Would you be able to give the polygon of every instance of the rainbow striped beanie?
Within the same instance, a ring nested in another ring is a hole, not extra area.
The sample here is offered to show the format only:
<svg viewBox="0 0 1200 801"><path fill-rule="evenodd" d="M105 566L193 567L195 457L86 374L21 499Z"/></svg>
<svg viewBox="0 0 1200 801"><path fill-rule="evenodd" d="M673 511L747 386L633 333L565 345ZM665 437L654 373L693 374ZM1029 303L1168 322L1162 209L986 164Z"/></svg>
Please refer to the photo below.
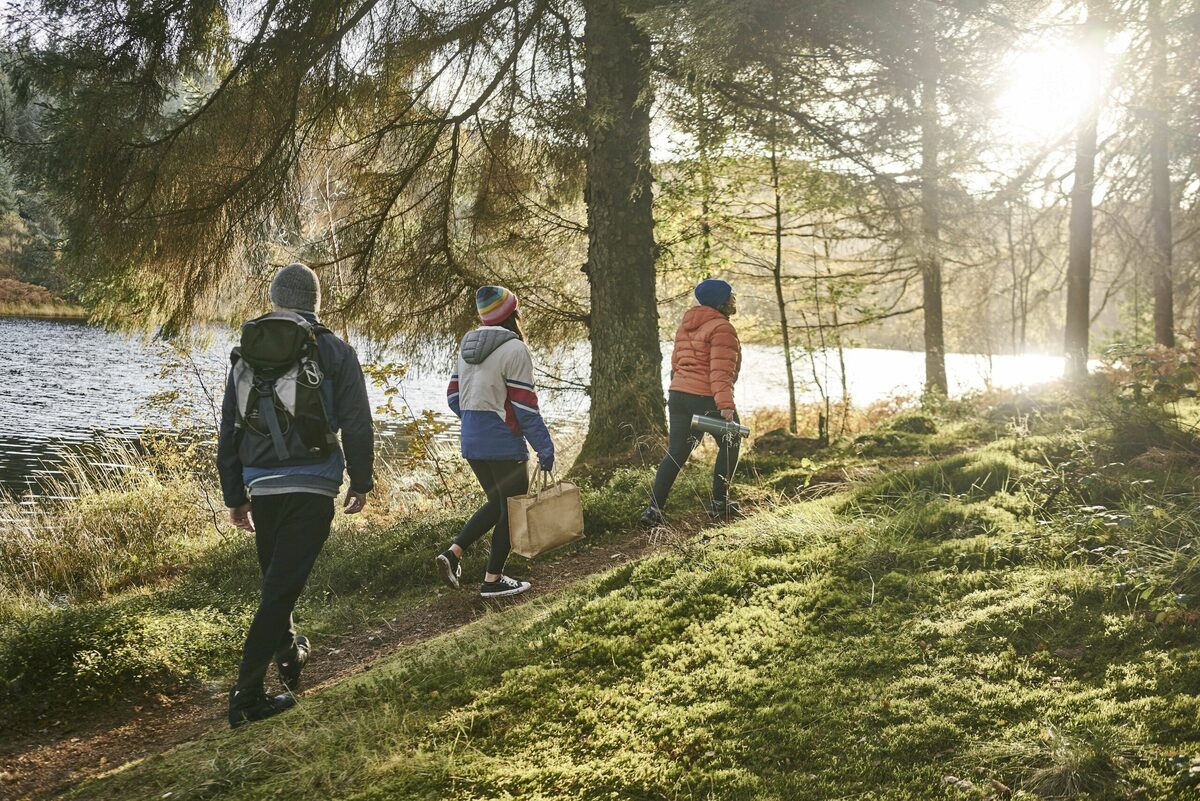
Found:
<svg viewBox="0 0 1200 801"><path fill-rule="evenodd" d="M506 288L498 286L485 286L479 288L476 293L476 302L479 315L484 325L496 325L503 321L516 311L518 304L517 296Z"/></svg>

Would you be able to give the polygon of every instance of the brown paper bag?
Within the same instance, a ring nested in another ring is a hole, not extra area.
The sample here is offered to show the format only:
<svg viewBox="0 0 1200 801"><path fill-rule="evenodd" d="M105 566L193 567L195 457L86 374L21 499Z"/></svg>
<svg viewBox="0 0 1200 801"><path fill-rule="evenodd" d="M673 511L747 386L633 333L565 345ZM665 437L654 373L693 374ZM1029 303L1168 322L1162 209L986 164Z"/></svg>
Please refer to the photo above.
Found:
<svg viewBox="0 0 1200 801"><path fill-rule="evenodd" d="M567 481L551 481L549 475L539 471L535 476L534 485L541 478L540 487L524 495L508 498L508 509L511 551L525 557L531 558L582 538L584 529L581 494L577 486Z"/></svg>

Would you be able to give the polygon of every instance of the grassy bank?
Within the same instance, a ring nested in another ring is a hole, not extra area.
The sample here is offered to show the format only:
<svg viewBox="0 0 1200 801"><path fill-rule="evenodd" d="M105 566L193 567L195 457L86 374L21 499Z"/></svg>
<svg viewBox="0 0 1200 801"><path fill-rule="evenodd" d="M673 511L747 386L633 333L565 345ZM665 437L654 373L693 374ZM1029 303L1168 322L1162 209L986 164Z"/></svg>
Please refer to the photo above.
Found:
<svg viewBox="0 0 1200 801"><path fill-rule="evenodd" d="M77 789L75 798L268 798L283 794L345 799L644 798L798 799L1165 798L1181 792L1181 771L1200 738L1199 663L1194 647L1200 574L1194 494L1196 462L1182 433L1143 427L1130 415L1109 419L1063 405L1043 404L1039 410L995 408L961 425L978 432L1006 424L1017 436L988 444L961 438L956 453L887 472L849 492L761 512L749 520L679 542L674 550L586 580L549 599L492 614L471 626L403 651L363 675L309 697L288 716L240 732L221 732Z"/></svg>
<svg viewBox="0 0 1200 801"><path fill-rule="evenodd" d="M45 491L48 498L30 506L26 499L0 498L0 712L9 724L0 739L52 727L70 727L77 716L123 714L158 696L229 683L257 597L260 582L252 538L225 523L211 468L200 448L163 439L148 454L115 446L65 464L66 476ZM447 543L482 499L472 476L448 464L441 478L406 471L402 481L385 464L366 514L353 519L339 516L295 616L309 635L350 635L377 627L441 591L430 558ZM650 482L652 464L578 479L583 486L588 547L634 530ZM672 520L687 527L704 523L710 483L707 465L685 471L674 494ZM767 478L792 460L748 456L742 470L742 497L766 501L781 496ZM468 576L481 576L487 549L480 547L464 563ZM412 482L440 488L437 497L414 490ZM510 567L520 576L525 562L515 556ZM711 463L712 453L700 453L697 460Z"/></svg>
<svg viewBox="0 0 1200 801"><path fill-rule="evenodd" d="M29 303L0 302L0 317L69 319L86 320L89 315L86 309L75 305L56 301L51 302Z"/></svg>

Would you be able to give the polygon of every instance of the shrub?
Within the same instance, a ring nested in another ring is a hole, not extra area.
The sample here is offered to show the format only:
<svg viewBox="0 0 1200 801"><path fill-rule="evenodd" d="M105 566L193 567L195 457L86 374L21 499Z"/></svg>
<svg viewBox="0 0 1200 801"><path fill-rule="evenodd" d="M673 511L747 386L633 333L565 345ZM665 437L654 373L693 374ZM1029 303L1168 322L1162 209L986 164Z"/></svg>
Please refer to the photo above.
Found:
<svg viewBox="0 0 1200 801"><path fill-rule="evenodd" d="M938 428L932 418L927 415L919 413L910 413L901 415L890 421L886 427L894 431L923 435L935 434Z"/></svg>
<svg viewBox="0 0 1200 801"><path fill-rule="evenodd" d="M0 304L25 305L41 305L54 303L55 299L52 293L44 287L23 282L12 278L0 277Z"/></svg>
<svg viewBox="0 0 1200 801"><path fill-rule="evenodd" d="M1161 406L1175 402L1185 397L1196 397L1194 386L1200 365L1200 350L1194 347L1169 348L1162 346L1147 348L1125 345L1114 345L1105 352L1101 375L1117 388L1122 399L1135 403Z"/></svg>
<svg viewBox="0 0 1200 801"><path fill-rule="evenodd" d="M93 604L66 608L9 623L0 642L0 703L27 714L53 702L57 713L88 703L135 700L152 691L172 689L186 682L223 672L240 643L243 621L241 615L210 608L178 610L155 609L143 599L117 605Z"/></svg>

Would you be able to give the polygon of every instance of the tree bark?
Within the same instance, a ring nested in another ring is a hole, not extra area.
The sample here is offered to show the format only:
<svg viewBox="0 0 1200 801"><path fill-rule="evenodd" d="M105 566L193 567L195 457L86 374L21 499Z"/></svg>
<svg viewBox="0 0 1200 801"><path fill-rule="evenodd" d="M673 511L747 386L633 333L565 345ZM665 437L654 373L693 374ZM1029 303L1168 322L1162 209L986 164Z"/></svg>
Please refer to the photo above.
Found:
<svg viewBox="0 0 1200 801"><path fill-rule="evenodd" d="M1018 345L1019 292L1020 274L1018 266L1013 229L1013 215L1012 202L1006 204L1006 234L1008 249L1010 271L1012 282L1012 290L1010 296L1010 341L1012 349L1014 355L1020 355L1021 351Z"/></svg>
<svg viewBox="0 0 1200 801"><path fill-rule="evenodd" d="M624 12L620 0L586 0L585 7L584 51L588 152L585 198L589 225L588 257L585 268L590 284L591 399L590 424L580 457L584 460L627 453L636 440L665 433L655 266L656 248L653 235L650 136L649 42Z"/></svg>
<svg viewBox="0 0 1200 801"><path fill-rule="evenodd" d="M782 282L783 273L782 254L783 227L782 222L782 201L780 183L780 174L776 149L776 143L773 136L770 151L770 169L773 193L774 235L774 247L773 278L779 317L788 386L789 414L789 431L793 434L798 433L797 403L786 302Z"/></svg>
<svg viewBox="0 0 1200 801"><path fill-rule="evenodd" d="M1148 24L1150 39L1152 97L1150 150L1151 168L1151 202L1150 207L1152 234L1151 256L1155 338L1156 344L1173 347L1175 343L1173 303L1172 252L1172 195L1169 166L1169 104L1167 96L1167 52L1166 37L1161 15L1161 0L1148 0Z"/></svg>
<svg viewBox="0 0 1200 801"><path fill-rule="evenodd" d="M939 165L940 123L937 105L940 64L937 43L936 12L929 0L922 0L922 38L919 54L921 81L921 213L920 264L923 292L924 337L926 357L926 392L936 392L944 396L949 393L945 362L944 327L942 299L942 268L939 251L940 217Z"/></svg>
<svg viewBox="0 0 1200 801"><path fill-rule="evenodd" d="M700 217L701 243L699 265L703 275L708 276L712 247L712 228L710 220L710 200L712 192L710 153L710 143L708 109L705 100L705 89L698 89L697 97L699 122L701 130L698 139L698 154L701 188L701 202Z"/></svg>
<svg viewBox="0 0 1200 801"><path fill-rule="evenodd" d="M1093 231L1093 193L1095 182L1095 160L1097 148L1097 123L1099 111L1099 91L1082 113L1076 130L1074 177L1070 203L1068 268L1067 273L1067 296L1064 341L1066 377L1076 379L1086 376L1089 346L1092 235ZM1093 3L1089 3L1089 13L1083 29L1085 51L1094 55L1102 51L1102 33Z"/></svg>

